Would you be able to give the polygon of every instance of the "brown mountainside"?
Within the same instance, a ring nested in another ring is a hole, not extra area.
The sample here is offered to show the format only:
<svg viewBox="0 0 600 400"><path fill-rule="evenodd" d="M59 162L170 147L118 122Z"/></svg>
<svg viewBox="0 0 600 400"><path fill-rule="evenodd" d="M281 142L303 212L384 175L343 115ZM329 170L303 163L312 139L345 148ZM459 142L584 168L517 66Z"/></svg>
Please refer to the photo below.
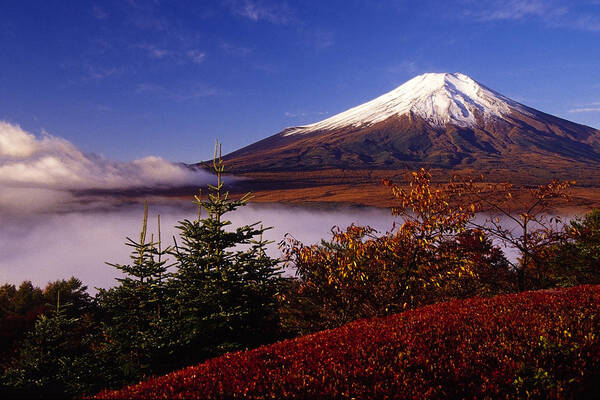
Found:
<svg viewBox="0 0 600 400"><path fill-rule="evenodd" d="M432 127L423 118L411 114L391 117L372 126L311 132L303 135L285 136L286 131L282 132L227 155L225 159L231 171L237 173L267 171L271 172L331 169L412 169L422 166L445 169L474 167L487 169L530 168L545 166L553 170L576 168L580 166L600 168L600 131L545 114L536 112L537 119L515 112L506 120L494 120L482 122L481 126L467 127L448 125L442 128Z"/></svg>
<svg viewBox="0 0 600 400"><path fill-rule="evenodd" d="M277 191L279 198L293 197L286 190L303 190L316 187L327 187L331 198L353 201L352 188L367 188L380 182L380 177L398 178L407 170L426 167L436 171L440 177L446 178L455 173L484 174L492 181L510 180L518 184L542 184L551 179L576 179L580 185L600 187L600 130L565 120L522 105L484 86L464 74L422 74L380 97L319 122L305 126L293 127L226 155L224 159L230 173L251 178L244 185L262 194Z"/></svg>

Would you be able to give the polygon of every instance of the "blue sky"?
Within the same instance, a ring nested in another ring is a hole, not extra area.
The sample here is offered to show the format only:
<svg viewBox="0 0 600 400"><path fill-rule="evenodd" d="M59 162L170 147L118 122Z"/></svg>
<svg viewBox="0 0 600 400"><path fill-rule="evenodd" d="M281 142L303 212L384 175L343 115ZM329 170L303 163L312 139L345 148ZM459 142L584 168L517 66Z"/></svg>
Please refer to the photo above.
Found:
<svg viewBox="0 0 600 400"><path fill-rule="evenodd" d="M292 126L314 122L385 93L414 76L426 72L463 72L484 84L524 104L573 121L600 128L600 0L565 1L555 0L459 0L455 1L413 0L275 1L266 0L180 1L9 1L0 2L0 119L37 134L44 132L67 139L84 151L124 161L152 154L174 161L193 162L210 158L215 137L222 140L226 153Z"/></svg>

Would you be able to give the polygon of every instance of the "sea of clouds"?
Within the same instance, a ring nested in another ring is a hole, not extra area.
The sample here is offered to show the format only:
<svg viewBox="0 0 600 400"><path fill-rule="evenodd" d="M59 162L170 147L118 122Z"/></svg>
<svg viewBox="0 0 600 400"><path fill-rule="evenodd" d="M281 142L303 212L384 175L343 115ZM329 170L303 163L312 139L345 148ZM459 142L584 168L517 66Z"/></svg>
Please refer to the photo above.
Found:
<svg viewBox="0 0 600 400"><path fill-rule="evenodd" d="M94 292L93 287L110 287L116 283L115 278L120 276L116 270L104 262L128 264L131 248L124 245L126 236L137 241L141 229L143 212L143 203L118 205L108 208L94 208L69 212L4 216L0 232L0 284L7 282L17 284L26 279L42 286L49 281L77 276ZM287 233L307 244L319 243L321 238L330 238L332 226L346 227L352 223L370 225L383 232L392 227L392 217L388 210L365 208L340 207L324 209L270 205L250 204L227 215L232 227L258 222L265 227L274 227L265 233L264 239L274 242L268 246L268 254L273 257L281 257L281 252L277 245ZM191 220L197 218L197 208L190 201L178 201L152 198L149 207L148 237L152 236L157 240L159 214L163 247L173 244L173 236L178 237L177 222L187 218ZM287 270L287 274L293 274L292 270Z"/></svg>
<svg viewBox="0 0 600 400"><path fill-rule="evenodd" d="M70 142L60 137L44 134L37 136L24 130L20 126L0 121L0 212L22 213L49 210L55 207L68 210L69 203L86 191L116 191L126 189L161 188L177 187L204 184L211 176L203 171L193 170L165 160L159 157L151 156L128 162L121 162L110 160L95 154L84 153Z"/></svg>

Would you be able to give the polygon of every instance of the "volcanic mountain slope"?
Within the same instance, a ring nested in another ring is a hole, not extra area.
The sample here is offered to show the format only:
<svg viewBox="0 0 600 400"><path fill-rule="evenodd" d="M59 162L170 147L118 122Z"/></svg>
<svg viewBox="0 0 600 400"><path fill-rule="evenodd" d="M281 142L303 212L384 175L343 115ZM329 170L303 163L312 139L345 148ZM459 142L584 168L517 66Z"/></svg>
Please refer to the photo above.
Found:
<svg viewBox="0 0 600 400"><path fill-rule="evenodd" d="M279 133L229 154L223 158L233 173L299 171L331 169L345 169L374 170L414 168L422 166L447 169L453 168L516 169L532 167L558 171L588 167L600 168L600 131L541 112L514 101L460 73L427 73L414 78L388 93L368 102L314 124L288 128Z"/></svg>

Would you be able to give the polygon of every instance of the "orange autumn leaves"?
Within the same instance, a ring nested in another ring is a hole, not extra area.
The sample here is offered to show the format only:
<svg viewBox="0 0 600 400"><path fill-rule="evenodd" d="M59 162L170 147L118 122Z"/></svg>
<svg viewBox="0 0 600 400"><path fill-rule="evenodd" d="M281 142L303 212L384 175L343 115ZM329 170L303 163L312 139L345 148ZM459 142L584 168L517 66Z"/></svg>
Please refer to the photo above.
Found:
<svg viewBox="0 0 600 400"><path fill-rule="evenodd" d="M295 293L287 297L283 307L284 312L303 333L338 326L358 318L389 314L452 298L462 298L490 292L490 277L502 276L501 282L493 284L510 286L508 264L499 250L495 248L481 230L467 230L467 224L475 213L475 204L456 207L456 199L465 193L467 184L454 181L447 185L432 185L430 173L423 169L411 174L408 189L384 181L399 202L392 212L401 218L402 223L383 235L369 227L352 225L344 230L333 228L331 240L307 247L289 235L282 245L287 261L296 269L298 280ZM494 293L509 291L507 286Z"/></svg>

